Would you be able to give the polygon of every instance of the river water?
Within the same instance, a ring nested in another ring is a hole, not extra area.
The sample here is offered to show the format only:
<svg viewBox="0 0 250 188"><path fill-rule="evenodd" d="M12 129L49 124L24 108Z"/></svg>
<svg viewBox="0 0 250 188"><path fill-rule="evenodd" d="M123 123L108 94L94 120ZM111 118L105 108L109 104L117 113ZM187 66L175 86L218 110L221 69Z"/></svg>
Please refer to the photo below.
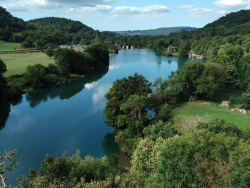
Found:
<svg viewBox="0 0 250 188"><path fill-rule="evenodd" d="M188 61L188 58L184 58L168 57L156 55L154 51L146 50L122 50L117 54L110 54L110 65L103 67L79 80L65 83L52 87L25 94L21 97L17 99L0 103L0 156L4 154L4 150L8 151L18 149L19 155L15 159L20 165L11 172L6 174L7 184L17 185L16 176L28 174L29 167L38 169L46 154L61 157L66 150L70 156L76 152L76 150L80 150L82 156L91 155L98 158L105 155L110 156L114 153L119 153L119 146L114 142L113 129L105 125L102 113L106 102L104 98L105 93L109 90L115 80L132 75L136 72L145 76L148 80L152 82L157 78L161 76L163 79L167 79L171 72L182 68L184 63Z"/></svg>

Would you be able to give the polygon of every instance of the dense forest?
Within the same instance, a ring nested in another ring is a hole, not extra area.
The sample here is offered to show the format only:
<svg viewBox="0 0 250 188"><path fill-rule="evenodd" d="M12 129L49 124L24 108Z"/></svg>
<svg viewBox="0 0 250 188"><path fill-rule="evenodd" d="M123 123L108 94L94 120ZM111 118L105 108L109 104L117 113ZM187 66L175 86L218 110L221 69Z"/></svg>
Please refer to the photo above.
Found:
<svg viewBox="0 0 250 188"><path fill-rule="evenodd" d="M105 44L132 45L136 48L154 49L158 53L171 56L172 52L165 49L170 45L176 46L180 56L187 56L191 52L202 55L209 60L206 64L199 61L185 63L182 69L171 73L167 80L157 79L151 84L143 75L135 74L115 81L110 89L105 95L106 105L103 111L106 125L112 127L115 131L115 141L120 145L121 151L131 156L131 168L120 171L114 167L117 159L104 157L97 159L88 155L83 159L78 150L75 155L70 156L65 152L62 157L54 157L48 154L41 163L41 167L37 169L30 168L28 177L18 177L18 182L21 187L29 188L38 187L67 187L84 188L141 187L170 187L186 188L199 187L225 187L232 188L237 187L246 188L250 186L250 128L242 129L224 119L209 119L205 116L198 118L192 118L188 116L174 116L173 109L187 102L192 102L196 100L205 100L215 96L222 90L232 89L241 89L245 91L240 98L231 97L229 103L230 107L250 109L250 57L249 53L250 45L250 25L247 21L250 10L243 10L236 13L231 13L208 25L203 28L193 31L184 31L167 35L157 36L135 35L136 36L116 35L108 32L98 33L80 23L60 18L47 18L34 20L26 23L25 30L20 33L20 37L24 37L22 43L38 47L48 43L60 44L62 42L90 44L83 53L68 49L60 49L53 52L56 64L51 64L47 67L39 64L28 67L26 73L22 75L14 75L6 78L2 75L7 71L4 62L0 60L0 92L1 98L18 95L24 88L29 92L29 87L36 89L49 85L63 78L69 78L71 74L83 74L95 69L101 65L107 66L109 62L108 51ZM12 171L18 165L13 156L18 154L17 149L6 153L0 159L0 177L4 183L6 171ZM82 37L81 32L87 34ZM46 53L50 54L48 48Z"/></svg>
<svg viewBox="0 0 250 188"><path fill-rule="evenodd" d="M25 23L22 19L14 17L2 7L0 7L0 40L4 40L7 41L11 39L12 39L12 33L19 32L25 30Z"/></svg>

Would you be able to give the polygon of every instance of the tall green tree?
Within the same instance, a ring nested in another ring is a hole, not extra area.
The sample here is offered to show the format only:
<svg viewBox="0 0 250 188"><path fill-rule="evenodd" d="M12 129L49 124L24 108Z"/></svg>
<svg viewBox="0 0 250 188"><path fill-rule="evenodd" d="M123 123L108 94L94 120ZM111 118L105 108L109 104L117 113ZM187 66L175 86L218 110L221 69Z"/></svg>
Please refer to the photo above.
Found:
<svg viewBox="0 0 250 188"><path fill-rule="evenodd" d="M134 76L129 76L128 78L118 79L114 82L112 87L111 88L108 93L105 94L105 99L107 100L105 108L103 111L103 115L106 119L105 122L107 126L111 126L116 131L125 129L128 128L124 125L119 125L118 120L119 122L118 117L121 115L125 115L124 111L121 108L121 104L126 103L130 96L133 95L137 95L147 97L148 94L152 93L151 87L151 83L143 76L136 73L135 72Z"/></svg>
<svg viewBox="0 0 250 188"><path fill-rule="evenodd" d="M3 93L4 89L6 85L6 80L3 74L7 71L6 65L4 63L0 58L0 97Z"/></svg>
<svg viewBox="0 0 250 188"><path fill-rule="evenodd" d="M14 156L19 154L18 153L17 150L14 150L9 152L5 151L5 154L2 156L0 156L0 176L1 180L0 180L4 187L6 186L5 181L6 180L5 176L5 172L7 171L11 171L15 168L17 167L18 163L14 160Z"/></svg>
<svg viewBox="0 0 250 188"><path fill-rule="evenodd" d="M50 58L54 55L54 51L52 47L51 46L47 46L49 47L44 51L46 55L50 57Z"/></svg>

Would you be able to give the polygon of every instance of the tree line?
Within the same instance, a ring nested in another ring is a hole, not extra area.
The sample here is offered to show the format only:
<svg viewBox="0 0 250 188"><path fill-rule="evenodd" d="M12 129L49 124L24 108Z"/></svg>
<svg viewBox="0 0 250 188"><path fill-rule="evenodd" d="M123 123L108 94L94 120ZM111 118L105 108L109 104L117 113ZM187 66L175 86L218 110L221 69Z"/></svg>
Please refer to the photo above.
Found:
<svg viewBox="0 0 250 188"><path fill-rule="evenodd" d="M17 97L26 92L41 88L47 87L76 75L84 75L99 68L101 66L105 65L109 65L109 52L107 48L103 45L99 43L95 43L90 45L82 52L76 52L75 50L66 48L54 51L53 55L55 60L55 64L50 64L46 66L39 64L32 65L28 66L24 74L19 74L13 75L6 77L3 75L7 70L6 66L2 60L0 60L0 96L1 100L4 100Z"/></svg>

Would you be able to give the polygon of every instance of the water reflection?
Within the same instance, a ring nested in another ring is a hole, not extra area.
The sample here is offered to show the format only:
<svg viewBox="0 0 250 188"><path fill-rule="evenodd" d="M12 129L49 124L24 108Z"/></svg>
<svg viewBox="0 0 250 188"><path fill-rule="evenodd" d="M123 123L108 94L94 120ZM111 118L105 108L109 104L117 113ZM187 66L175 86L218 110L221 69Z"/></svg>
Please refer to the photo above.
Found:
<svg viewBox="0 0 250 188"><path fill-rule="evenodd" d="M99 86L98 86L95 92L93 93L92 98L93 104L92 108L92 112L93 114L99 111L104 109L106 102L105 98L104 97L104 96L109 90L112 86L112 84L107 84Z"/></svg>
<svg viewBox="0 0 250 188"><path fill-rule="evenodd" d="M105 135L104 140L102 144L105 152L105 154L107 157L111 157L114 154L116 154L120 152L120 148L118 144L115 141L115 137L113 133L109 133Z"/></svg>
<svg viewBox="0 0 250 188"><path fill-rule="evenodd" d="M22 101L22 96L19 97L14 99L10 101L4 101L0 103L1 108L0 109L0 130L3 129L8 119L9 115L11 111L11 105L14 106L15 106L21 103Z"/></svg>
<svg viewBox="0 0 250 188"><path fill-rule="evenodd" d="M61 100L68 99L72 97L83 90L85 88L89 89L92 88L96 85L97 85L97 81L103 77L104 75L108 73L109 67L110 66L103 66L96 71L85 76L87 77L84 78L73 82L69 82L62 84L60 84L54 87L41 90L33 92L26 94L26 100L30 103L30 107L34 108L39 105L42 101L47 102L48 98L53 99L57 97L59 97Z"/></svg>

